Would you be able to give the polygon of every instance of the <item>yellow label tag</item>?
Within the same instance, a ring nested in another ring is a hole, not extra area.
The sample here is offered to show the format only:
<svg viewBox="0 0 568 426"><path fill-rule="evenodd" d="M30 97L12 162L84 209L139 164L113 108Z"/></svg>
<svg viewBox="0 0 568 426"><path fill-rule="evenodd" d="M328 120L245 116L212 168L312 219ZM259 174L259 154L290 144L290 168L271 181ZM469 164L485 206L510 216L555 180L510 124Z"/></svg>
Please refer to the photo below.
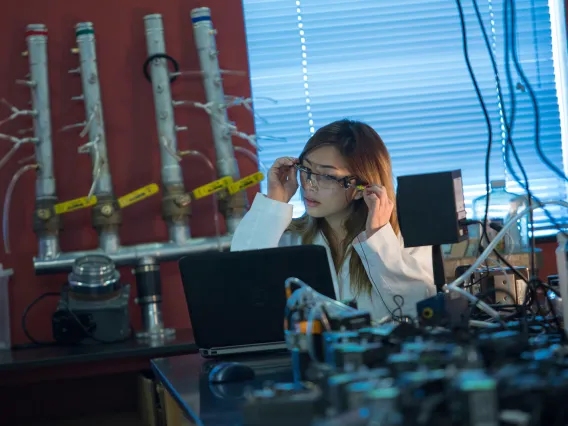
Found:
<svg viewBox="0 0 568 426"><path fill-rule="evenodd" d="M158 185L154 183L138 189L134 191L119 198L118 201L120 208L124 208L147 198L159 192L159 188Z"/></svg>
<svg viewBox="0 0 568 426"><path fill-rule="evenodd" d="M234 182L230 176L227 176L197 188L192 191L192 197L197 200L198 199L203 198L207 196L217 192L230 186Z"/></svg>
<svg viewBox="0 0 568 426"><path fill-rule="evenodd" d="M93 206L98 202L96 196L91 196L90 198L86 197L83 197L64 202L56 204L54 208L56 214L63 214L71 212L77 210Z"/></svg>
<svg viewBox="0 0 568 426"><path fill-rule="evenodd" d="M230 185L228 190L231 195L246 189L261 182L264 178L263 172L257 172L252 174Z"/></svg>

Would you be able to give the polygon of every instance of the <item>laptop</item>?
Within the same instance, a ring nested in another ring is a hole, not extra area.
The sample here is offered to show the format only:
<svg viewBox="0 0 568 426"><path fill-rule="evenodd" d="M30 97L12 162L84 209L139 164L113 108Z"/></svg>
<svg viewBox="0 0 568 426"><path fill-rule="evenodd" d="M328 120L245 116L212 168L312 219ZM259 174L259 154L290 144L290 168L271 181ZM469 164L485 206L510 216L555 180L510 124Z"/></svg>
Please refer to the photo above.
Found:
<svg viewBox="0 0 568 426"><path fill-rule="evenodd" d="M283 326L285 302L285 279L296 276L321 294L335 299L333 279L326 249L322 246L306 245L288 247L232 252L210 252L187 255L178 262L195 340L202 356L210 357L282 350L286 349Z"/></svg>

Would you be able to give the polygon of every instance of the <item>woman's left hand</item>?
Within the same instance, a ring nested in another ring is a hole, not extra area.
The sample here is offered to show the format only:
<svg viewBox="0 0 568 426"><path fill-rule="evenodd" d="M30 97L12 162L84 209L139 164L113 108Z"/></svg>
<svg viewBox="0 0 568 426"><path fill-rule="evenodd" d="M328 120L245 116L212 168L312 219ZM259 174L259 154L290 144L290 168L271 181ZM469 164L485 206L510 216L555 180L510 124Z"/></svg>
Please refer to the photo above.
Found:
<svg viewBox="0 0 568 426"><path fill-rule="evenodd" d="M389 223L394 207L393 201L389 199L385 188L380 185L370 185L364 189L363 193L364 199L369 209L366 225L366 233L368 238L384 226Z"/></svg>

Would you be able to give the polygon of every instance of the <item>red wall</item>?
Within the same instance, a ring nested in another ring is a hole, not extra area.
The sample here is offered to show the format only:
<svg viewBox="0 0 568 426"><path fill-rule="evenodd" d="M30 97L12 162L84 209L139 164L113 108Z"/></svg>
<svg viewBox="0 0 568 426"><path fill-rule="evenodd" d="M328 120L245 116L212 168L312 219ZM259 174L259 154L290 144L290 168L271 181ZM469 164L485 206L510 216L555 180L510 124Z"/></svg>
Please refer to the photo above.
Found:
<svg viewBox="0 0 568 426"><path fill-rule="evenodd" d="M4 59L0 72L0 95L18 107L26 108L30 91L13 83L28 73L27 59L20 55L26 48L24 34L27 23L42 23L47 25L49 33L48 47L54 152L58 197L64 200L86 195L92 181L90 156L77 154L77 147L83 143L75 132L59 133L62 126L84 120L83 104L69 99L81 93L80 78L66 72L78 66L78 58L69 51L75 46L74 26L77 22L90 21L94 24L110 163L115 191L119 196L152 182L160 183L160 170L152 91L142 72L142 65L147 56L143 17L152 13L162 13L165 30L167 53L177 59L183 70L199 70L190 17L191 8L206 6L211 8L214 26L218 29L217 41L221 69L248 71L241 1L209 0L205 3L192 0L144 0L52 2L37 0L23 0L4 6L0 18L0 57ZM31 259L36 253L36 237L32 230L32 217L34 202L34 172L29 172L20 179L12 202L10 226L12 255L7 255L0 248L0 263L15 270L10 287L13 344L26 342L20 324L21 313L32 300L45 291L57 291L67 277L63 275L35 277ZM160 195L124 209L121 236L124 245L166 240L167 232L160 213ZM208 115L201 110L185 108L177 111L177 124L189 126L190 131L179 134L179 149L200 149L215 163ZM176 263L162 265L164 294L163 310L165 323L170 327L186 328L190 326ZM90 210L82 210L64 216L65 228L61 235L61 248L65 251L96 248L97 236L90 224ZM214 236L211 199L205 199L194 203L191 224L193 236ZM56 300L44 300L29 315L29 330L38 339L50 339L50 316ZM174 99L205 100L200 76L177 79L172 88ZM186 158L183 162L186 188L191 189L211 181L210 172L198 159ZM19 166L17 161L33 153L32 146L25 146L0 172L0 197L3 201L8 182ZM250 86L247 78L230 76L225 80L225 93L233 95L250 97ZM246 133L254 133L252 115L242 108L232 108L228 115ZM19 129L31 126L27 117L0 127L0 132L14 134ZM247 157L238 157L242 175L253 173L256 167ZM131 303L134 328L140 325L139 309ZM120 270L125 281L135 284L128 267ZM8 151L11 142L0 140L0 157ZM0 109L0 120L11 113L3 105ZM235 140L236 144L249 148L245 141ZM249 190L250 198L257 189Z"/></svg>
<svg viewBox="0 0 568 426"><path fill-rule="evenodd" d="M142 74L142 65L146 57L143 16L153 13L162 13L164 22L167 52L179 61L182 70L199 70L190 20L190 9L202 6L211 7L214 24L218 31L217 41L222 69L248 70L241 1L210 0L205 4L192 0L164 0L157 2L151 0L91 1L57 2L58 8L51 2L36 0L22 0L5 6L0 15L0 57L5 58L0 70L0 95L21 108L25 108L29 99L28 89L14 85L14 80L24 77L28 71L27 59L19 54L25 50L24 27L30 23L45 23L49 31L48 53L57 187L60 201L86 195L90 184L90 157L76 153L81 142L76 133L58 133L61 126L84 120L83 105L69 100L81 92L79 77L67 75L67 69L77 68L77 57L69 52L74 45L74 24L83 21L93 21L95 28L110 161L116 194L122 195L151 182L159 183L159 161L151 87ZM32 230L34 179L33 172L20 179L12 203L10 223L12 254L7 256L0 247L0 262L16 271L10 286L13 343L26 343L20 324L20 317L25 307L40 294L46 291L57 291L66 275L35 277L31 261L36 252L36 238ZM121 234L123 245L165 240L167 236L166 228L160 217L160 196L155 196L125 210ZM163 312L166 326L183 328L190 326L176 263L162 265L164 290ZM179 149L200 149L214 162L209 120L203 111L188 108L177 111L177 124L190 126L191 131L179 134ZM94 248L97 244L96 234L90 225L90 211L84 210L65 215L65 229L60 237L63 251ZM50 316L55 304L55 300L45 300L29 314L29 329L37 339L48 339L50 335ZM195 203L191 224L193 236L210 236L214 234L211 200L207 199ZM200 77L179 79L172 88L175 99L205 100ZM209 171L196 159L186 158L183 163L187 189L191 189L208 182ZM8 182L19 166L17 160L32 154L32 146L25 146L11 162L0 171L0 199L3 200ZM226 94L250 97L249 81L241 77L227 77L225 82ZM230 110L230 117L244 132L253 133L253 119L247 111L235 108ZM545 253L544 276L555 273L554 253L555 243L541 245ZM29 120L23 118L0 128L0 132L14 134L17 129L29 127ZM238 157L242 176L255 172L255 167L247 158ZM139 309L132 303L132 317L135 328L140 325ZM135 283L128 267L120 270L126 282ZM0 140L0 156L8 151L11 143ZM0 119L10 114L8 109L0 106ZM235 140L236 144L249 148L243 141ZM249 190L250 200L257 189Z"/></svg>

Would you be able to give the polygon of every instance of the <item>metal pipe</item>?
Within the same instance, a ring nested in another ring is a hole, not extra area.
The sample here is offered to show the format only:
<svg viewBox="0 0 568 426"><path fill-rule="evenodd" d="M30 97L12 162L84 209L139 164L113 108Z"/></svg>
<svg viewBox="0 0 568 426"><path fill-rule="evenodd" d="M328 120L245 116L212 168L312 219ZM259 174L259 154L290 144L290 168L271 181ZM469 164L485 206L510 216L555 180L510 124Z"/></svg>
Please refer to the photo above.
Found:
<svg viewBox="0 0 568 426"><path fill-rule="evenodd" d="M137 297L135 301L141 308L143 330L136 334L138 339L147 339L166 338L175 335L175 329L164 328L161 309L162 295L162 289L159 263L152 257L146 257L140 260L133 272L136 278L137 293Z"/></svg>
<svg viewBox="0 0 568 426"><path fill-rule="evenodd" d="M89 195L97 196L97 203L92 212L92 222L99 235L99 246L106 252L112 252L120 245L118 230L122 221L120 209L113 191L112 178L109 165L104 118L97 61L95 36L92 22L81 22L76 25L75 33L80 61L79 69L81 77L86 118L86 128L82 131L88 134L88 142L85 146L91 157L93 165L92 177L93 181Z"/></svg>
<svg viewBox="0 0 568 426"><path fill-rule="evenodd" d="M191 18L193 26L195 42L200 62L207 102L211 107L211 125L216 156L216 165L219 177L231 176L235 182L240 179L238 165L235 157L225 104L226 104L218 58L215 37L216 32L212 25L210 9L204 7L191 10ZM238 193L232 197L232 204L225 212L228 233L233 233L245 213L247 200L245 193Z"/></svg>
<svg viewBox="0 0 568 426"><path fill-rule="evenodd" d="M161 162L161 176L164 189L163 210L163 217L167 224L170 240L183 245L190 237L190 230L188 222L190 211L189 207L180 208L177 198L185 194L182 170L178 160L174 154L178 151L177 144L177 131L181 129L175 126L173 103L170 86L170 76L166 57L157 57L151 61L150 72L154 98L154 102ZM161 14L152 14L144 17L147 46L147 50L149 57L166 54L166 50L162 18Z"/></svg>
<svg viewBox="0 0 568 426"><path fill-rule="evenodd" d="M59 242L59 230L61 225L58 218L55 214L53 207L57 202L56 191L56 184L53 169L53 160L52 137L49 97L49 89L47 55L47 38L48 32L46 26L42 24L31 24L27 26L26 36L30 73L30 80L25 83L31 88L31 100L33 112L33 125L36 142L35 147L35 159L39 166L36 177L35 193L36 201L34 221L34 229L38 237L38 259L48 259L56 257L60 251Z"/></svg>
<svg viewBox="0 0 568 426"><path fill-rule="evenodd" d="M99 76L97 64L96 45L93 24L89 22L77 23L75 32L80 60L80 72L82 84L85 110L87 122L89 141L93 143L90 147L90 153L93 163L93 173L94 189L93 194L97 196L113 196L113 190L111 173L109 168L103 110L101 97ZM97 165L97 155L100 159Z"/></svg>
<svg viewBox="0 0 568 426"><path fill-rule="evenodd" d="M39 275L70 271L75 260L80 257L93 254L103 254L109 257L116 265L120 266L137 265L140 260L147 257L154 258L157 263L168 261L174 261L179 259L183 256L190 254L211 251L218 251L218 238L194 238L182 245L170 242L164 243L154 243L142 244L134 246L120 247L113 253L106 253L101 249L74 252L62 253L55 259L47 259L33 258L35 272ZM229 248L232 236L223 236L220 239L221 248L225 250Z"/></svg>

